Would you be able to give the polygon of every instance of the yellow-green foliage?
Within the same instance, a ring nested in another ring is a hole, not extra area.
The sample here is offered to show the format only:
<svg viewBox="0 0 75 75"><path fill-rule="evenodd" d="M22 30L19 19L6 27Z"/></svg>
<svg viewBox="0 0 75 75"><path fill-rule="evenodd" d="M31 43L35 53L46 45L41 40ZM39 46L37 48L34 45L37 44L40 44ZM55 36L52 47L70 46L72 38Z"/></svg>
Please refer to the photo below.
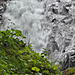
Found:
<svg viewBox="0 0 75 75"><path fill-rule="evenodd" d="M75 68L70 68L66 69L63 73L65 74L63 75L75 75Z"/></svg>
<svg viewBox="0 0 75 75"><path fill-rule="evenodd" d="M57 74L61 75L61 73L54 64L47 61L47 59L40 55L38 55L40 54L33 51L35 50L32 50L31 45L27 46L26 47L26 43L24 43L21 39L21 42L18 38L14 39L13 36L18 36L16 37L21 36L22 38L26 38L21 34L21 31L12 29L11 31L9 30L4 31L0 31L0 75L59 75Z"/></svg>

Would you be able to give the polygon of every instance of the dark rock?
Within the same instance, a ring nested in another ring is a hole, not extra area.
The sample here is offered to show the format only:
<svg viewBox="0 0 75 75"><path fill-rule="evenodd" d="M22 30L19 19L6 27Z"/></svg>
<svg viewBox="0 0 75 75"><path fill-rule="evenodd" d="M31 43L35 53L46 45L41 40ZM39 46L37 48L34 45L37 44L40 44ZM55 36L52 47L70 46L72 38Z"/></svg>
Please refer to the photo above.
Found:
<svg viewBox="0 0 75 75"><path fill-rule="evenodd" d="M4 3L2 4L0 4L0 13L4 13L6 9L6 4Z"/></svg>
<svg viewBox="0 0 75 75"><path fill-rule="evenodd" d="M60 14L65 15L69 15L69 9L67 9L64 5L61 13L60 11Z"/></svg>
<svg viewBox="0 0 75 75"><path fill-rule="evenodd" d="M70 53L70 56L74 56L75 54L75 53L71 52L73 53Z"/></svg>
<svg viewBox="0 0 75 75"><path fill-rule="evenodd" d="M71 67L75 67L75 51L71 52L69 52L67 53L65 58L62 63L62 70L64 70Z"/></svg>
<svg viewBox="0 0 75 75"><path fill-rule="evenodd" d="M0 0L0 24L3 24L4 21L2 15L5 11L6 9L6 2L11 0Z"/></svg>
<svg viewBox="0 0 75 75"><path fill-rule="evenodd" d="M60 2L60 0L55 0L58 2Z"/></svg>
<svg viewBox="0 0 75 75"><path fill-rule="evenodd" d="M52 4L51 7L56 6L55 4Z"/></svg>
<svg viewBox="0 0 75 75"><path fill-rule="evenodd" d="M47 43L47 47L46 48L48 52L48 56L49 55L56 50L60 51L59 50L59 48L57 43L54 38L55 37L50 36L52 37L48 38L49 42Z"/></svg>
<svg viewBox="0 0 75 75"><path fill-rule="evenodd" d="M71 7L73 5L71 4L67 4L66 7Z"/></svg>
<svg viewBox="0 0 75 75"><path fill-rule="evenodd" d="M75 6L75 3L73 3L73 6Z"/></svg>
<svg viewBox="0 0 75 75"><path fill-rule="evenodd" d="M72 16L66 16L65 18L61 20L61 22L67 24L71 24L73 21Z"/></svg>
<svg viewBox="0 0 75 75"><path fill-rule="evenodd" d="M62 63L62 70L64 70L68 68L70 64L69 63L69 55L67 53L66 57Z"/></svg>
<svg viewBox="0 0 75 75"><path fill-rule="evenodd" d="M39 2L44 1L42 0L36 0Z"/></svg>
<svg viewBox="0 0 75 75"><path fill-rule="evenodd" d="M0 15L0 20L2 17L2 15Z"/></svg>
<svg viewBox="0 0 75 75"><path fill-rule="evenodd" d="M65 44L64 42L65 47L69 46L69 45L71 41L71 39L65 39Z"/></svg>
<svg viewBox="0 0 75 75"><path fill-rule="evenodd" d="M63 50L63 53L65 53L65 50Z"/></svg>
<svg viewBox="0 0 75 75"><path fill-rule="evenodd" d="M54 19L53 18L51 22L53 22L57 21L55 18Z"/></svg>
<svg viewBox="0 0 75 75"><path fill-rule="evenodd" d="M56 9L52 8L52 12L55 14L58 14L58 9Z"/></svg>

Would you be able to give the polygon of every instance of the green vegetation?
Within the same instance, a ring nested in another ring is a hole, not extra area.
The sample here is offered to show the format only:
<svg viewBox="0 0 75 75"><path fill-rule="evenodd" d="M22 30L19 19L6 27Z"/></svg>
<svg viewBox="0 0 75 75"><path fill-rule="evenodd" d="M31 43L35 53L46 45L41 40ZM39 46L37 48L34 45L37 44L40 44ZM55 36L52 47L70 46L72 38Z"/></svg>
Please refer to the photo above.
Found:
<svg viewBox="0 0 75 75"><path fill-rule="evenodd" d="M45 59L43 55L42 57L42 53L41 56L38 52L37 54L33 49L32 51L32 47L31 45L27 46L26 43L25 43L21 40L18 39L18 37L25 38L22 34L21 31L12 29L10 30L12 31L8 30L4 31L0 31L0 75L61 75L61 73L53 63L51 63L48 61L47 61L46 57Z"/></svg>
<svg viewBox="0 0 75 75"><path fill-rule="evenodd" d="M63 73L65 74L63 75L75 75L75 68L70 68L66 69Z"/></svg>

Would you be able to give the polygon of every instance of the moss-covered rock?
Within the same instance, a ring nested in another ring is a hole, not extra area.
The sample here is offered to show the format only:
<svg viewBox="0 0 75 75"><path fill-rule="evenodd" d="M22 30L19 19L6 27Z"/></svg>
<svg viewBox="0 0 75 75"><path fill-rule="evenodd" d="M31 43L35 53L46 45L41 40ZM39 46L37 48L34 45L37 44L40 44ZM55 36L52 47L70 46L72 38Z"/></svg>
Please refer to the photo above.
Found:
<svg viewBox="0 0 75 75"><path fill-rule="evenodd" d="M70 68L66 69L63 73L65 75L75 75L75 68Z"/></svg>

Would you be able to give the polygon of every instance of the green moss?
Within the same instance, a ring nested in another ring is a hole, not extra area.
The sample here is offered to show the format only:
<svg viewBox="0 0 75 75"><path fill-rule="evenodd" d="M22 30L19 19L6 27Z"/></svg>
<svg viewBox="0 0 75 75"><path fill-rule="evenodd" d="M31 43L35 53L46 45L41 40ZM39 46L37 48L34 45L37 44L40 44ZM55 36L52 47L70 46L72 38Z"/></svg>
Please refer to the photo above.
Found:
<svg viewBox="0 0 75 75"><path fill-rule="evenodd" d="M12 29L11 31L9 30L4 31L0 31L0 75L49 75L53 74L54 75L58 74L61 75L61 73L54 64L51 63L47 61L47 59L43 57L38 53L36 53L33 49L32 51L31 45L27 46L26 43L25 43L21 40L18 39L18 36L22 36L20 37L25 38L21 33L21 31ZM13 36L17 36L16 40L15 38L14 40Z"/></svg>
<svg viewBox="0 0 75 75"><path fill-rule="evenodd" d="M66 75L75 75L75 68L70 68L66 69L63 73Z"/></svg>

